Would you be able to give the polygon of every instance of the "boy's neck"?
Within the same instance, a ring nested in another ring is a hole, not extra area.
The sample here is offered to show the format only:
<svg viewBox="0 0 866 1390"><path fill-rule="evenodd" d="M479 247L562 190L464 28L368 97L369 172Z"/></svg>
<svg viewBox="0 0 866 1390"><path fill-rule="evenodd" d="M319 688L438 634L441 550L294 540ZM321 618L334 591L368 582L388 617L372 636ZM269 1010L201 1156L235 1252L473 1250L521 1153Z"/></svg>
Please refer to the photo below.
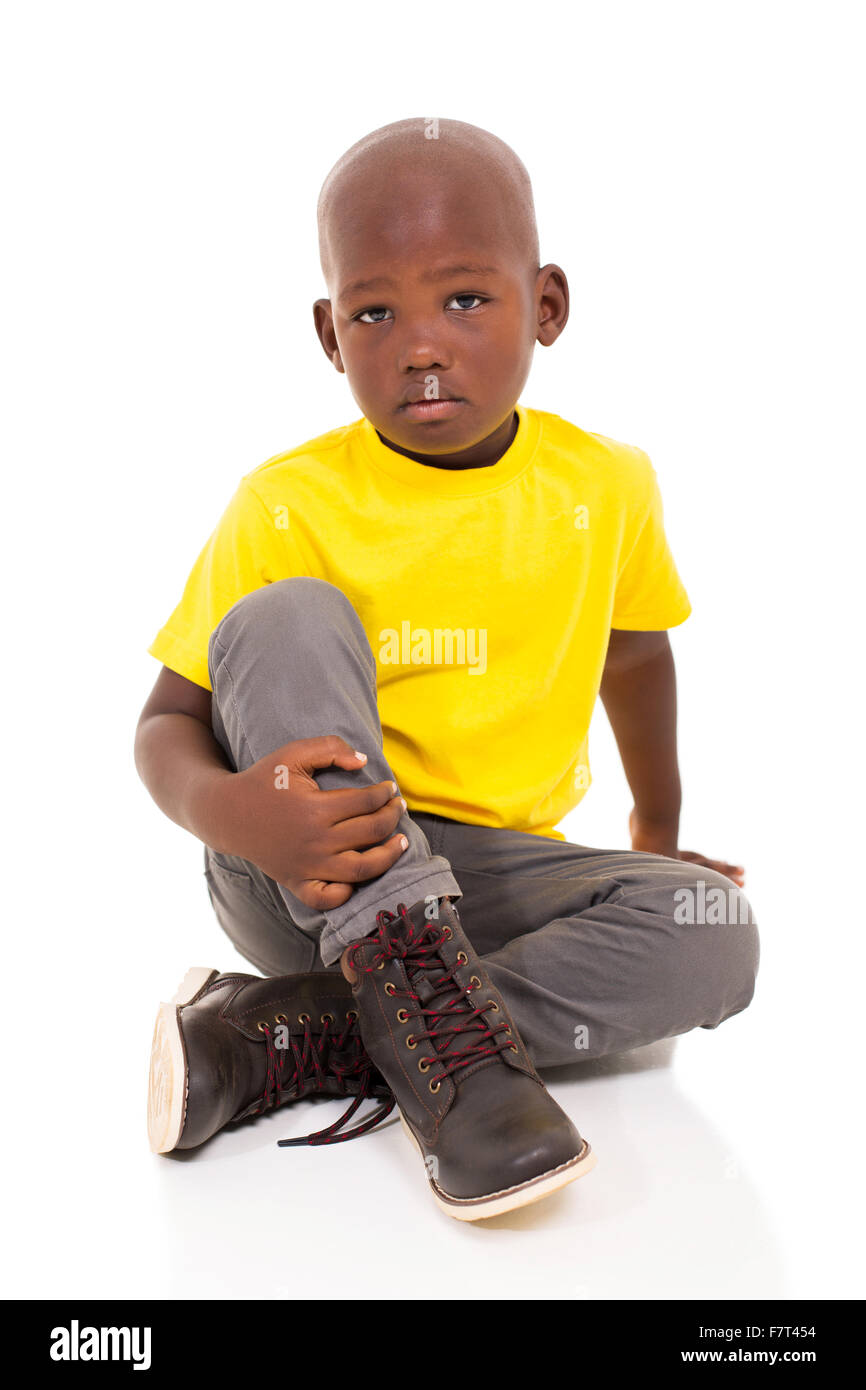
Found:
<svg viewBox="0 0 866 1390"><path fill-rule="evenodd" d="M377 430L377 436L385 446L402 455L427 466L455 470L492 466L505 454L515 437L519 423L516 411L512 411L511 415L491 434L469 448L452 454L426 455L402 448L386 438Z"/></svg>

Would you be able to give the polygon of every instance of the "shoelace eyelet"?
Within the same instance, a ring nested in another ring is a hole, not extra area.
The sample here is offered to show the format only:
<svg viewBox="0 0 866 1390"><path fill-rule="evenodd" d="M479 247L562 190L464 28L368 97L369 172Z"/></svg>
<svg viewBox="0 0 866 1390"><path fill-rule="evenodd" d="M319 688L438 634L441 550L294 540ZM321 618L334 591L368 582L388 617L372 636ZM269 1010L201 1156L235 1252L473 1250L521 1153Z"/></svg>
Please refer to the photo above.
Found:
<svg viewBox="0 0 866 1390"><path fill-rule="evenodd" d="M409 1021L409 1015L407 1011L401 1008L397 1012L396 1017L398 1022L405 1023Z"/></svg>
<svg viewBox="0 0 866 1390"><path fill-rule="evenodd" d="M395 986L390 982L386 982L384 986L384 990L387 995L392 996L396 993Z"/></svg>
<svg viewBox="0 0 866 1390"><path fill-rule="evenodd" d="M441 1079L434 1079L430 1081L429 1086L430 1091L434 1094L437 1093L440 1088L441 1084Z"/></svg>
<svg viewBox="0 0 866 1390"><path fill-rule="evenodd" d="M418 1062L418 1069L424 1074L432 1064L433 1059L421 1057Z"/></svg>
<svg viewBox="0 0 866 1390"><path fill-rule="evenodd" d="M457 956L457 960L458 964L463 965L468 964L468 957L464 952L460 951Z"/></svg>
<svg viewBox="0 0 866 1390"><path fill-rule="evenodd" d="M326 1013L321 1016L321 1023L324 1024L329 1023L334 1024L334 1017L330 1014Z"/></svg>
<svg viewBox="0 0 866 1390"><path fill-rule="evenodd" d="M303 1013L298 1015L298 1021L303 1024L310 1022L310 1017L307 1013Z"/></svg>
<svg viewBox="0 0 866 1390"><path fill-rule="evenodd" d="M406 1046L413 1050L418 1045L416 1040L413 1036L409 1035L406 1039Z"/></svg>

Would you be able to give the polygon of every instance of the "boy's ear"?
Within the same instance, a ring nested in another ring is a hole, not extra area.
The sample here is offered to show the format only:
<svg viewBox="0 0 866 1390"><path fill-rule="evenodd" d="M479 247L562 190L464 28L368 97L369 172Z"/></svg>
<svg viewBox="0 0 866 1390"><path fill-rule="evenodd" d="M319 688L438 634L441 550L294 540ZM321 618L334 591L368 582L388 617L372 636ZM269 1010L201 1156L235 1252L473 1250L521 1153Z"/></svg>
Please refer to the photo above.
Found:
<svg viewBox="0 0 866 1390"><path fill-rule="evenodd" d="M565 326L569 315L569 288L565 272L556 264L547 264L538 270L535 287L537 310L537 341L545 346L549 346L559 337Z"/></svg>
<svg viewBox="0 0 866 1390"><path fill-rule="evenodd" d="M320 299L314 302L313 309L314 320L316 331L324 351L338 372L344 373L345 369L342 363L334 329L332 308L329 299Z"/></svg>

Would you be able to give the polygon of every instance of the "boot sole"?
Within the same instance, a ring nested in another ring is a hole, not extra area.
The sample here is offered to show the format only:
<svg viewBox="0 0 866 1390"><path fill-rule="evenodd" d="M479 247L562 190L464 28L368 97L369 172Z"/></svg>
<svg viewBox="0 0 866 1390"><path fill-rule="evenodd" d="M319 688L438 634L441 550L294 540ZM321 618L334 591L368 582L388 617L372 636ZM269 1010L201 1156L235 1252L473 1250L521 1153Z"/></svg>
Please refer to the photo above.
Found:
<svg viewBox="0 0 866 1390"><path fill-rule="evenodd" d="M151 1151L155 1153L167 1153L176 1147L182 1134L185 1121L188 1090L188 1068L179 1015L180 1008L192 1002L219 972L214 969L195 967L188 970L171 1001L160 1004L153 1033L148 1088L147 1120L148 1138Z"/></svg>
<svg viewBox="0 0 866 1390"><path fill-rule="evenodd" d="M598 1159L586 1140L575 1158L560 1166L514 1187L474 1198L453 1198L442 1190L430 1176L428 1181L434 1200L441 1210L454 1219L470 1222L497 1216L539 1201L590 1171L595 1165ZM401 1113L401 1121L406 1132L423 1160L424 1156L417 1138Z"/></svg>

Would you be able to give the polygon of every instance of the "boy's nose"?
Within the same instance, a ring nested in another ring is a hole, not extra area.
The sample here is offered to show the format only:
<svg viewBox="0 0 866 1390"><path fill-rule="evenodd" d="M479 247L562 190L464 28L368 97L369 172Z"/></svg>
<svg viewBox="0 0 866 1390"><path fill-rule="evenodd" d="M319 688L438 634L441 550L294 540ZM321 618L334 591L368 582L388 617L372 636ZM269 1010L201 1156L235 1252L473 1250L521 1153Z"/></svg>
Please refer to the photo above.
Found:
<svg viewBox="0 0 866 1390"><path fill-rule="evenodd" d="M398 368L403 373L413 370L427 370L437 368L444 370L453 364L453 352L442 340L441 333L435 333L429 329L418 328L407 333L398 350Z"/></svg>

